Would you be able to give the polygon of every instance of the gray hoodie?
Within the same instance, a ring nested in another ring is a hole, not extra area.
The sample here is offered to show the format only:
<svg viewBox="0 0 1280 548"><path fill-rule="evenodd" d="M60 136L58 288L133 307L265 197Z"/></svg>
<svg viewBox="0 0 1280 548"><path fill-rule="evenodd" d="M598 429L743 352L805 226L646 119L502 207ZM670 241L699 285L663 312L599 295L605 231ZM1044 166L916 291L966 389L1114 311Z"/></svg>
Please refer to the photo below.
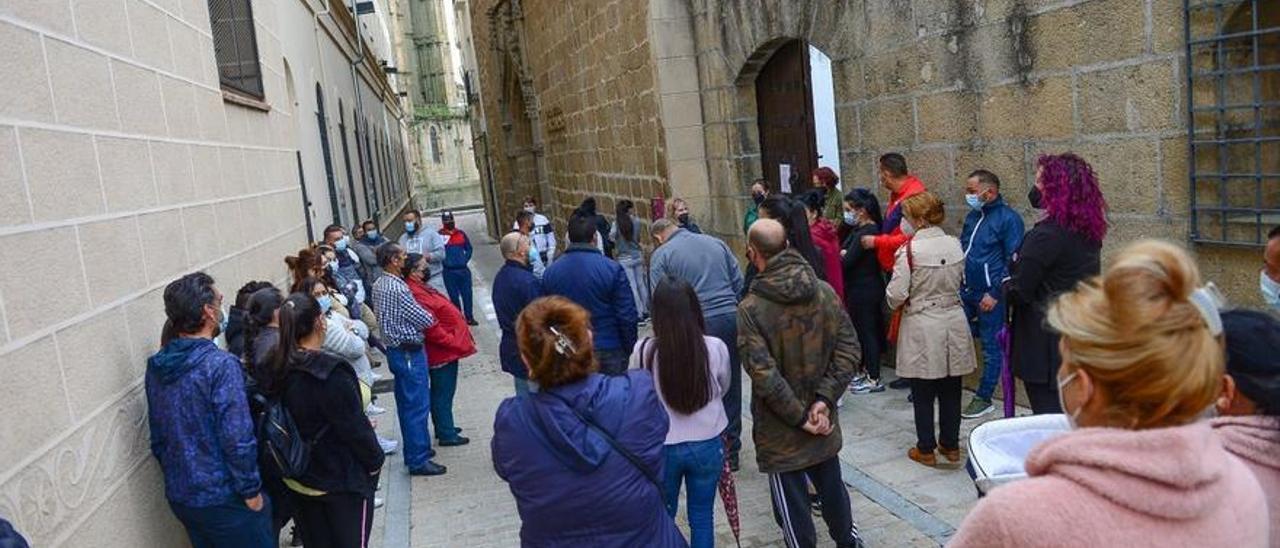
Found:
<svg viewBox="0 0 1280 548"><path fill-rule="evenodd" d="M672 276L691 284L698 296L705 318L737 313L738 296L743 290L743 277L736 258L722 240L683 229L678 229L652 254L650 268L651 287L656 288L665 276Z"/></svg>

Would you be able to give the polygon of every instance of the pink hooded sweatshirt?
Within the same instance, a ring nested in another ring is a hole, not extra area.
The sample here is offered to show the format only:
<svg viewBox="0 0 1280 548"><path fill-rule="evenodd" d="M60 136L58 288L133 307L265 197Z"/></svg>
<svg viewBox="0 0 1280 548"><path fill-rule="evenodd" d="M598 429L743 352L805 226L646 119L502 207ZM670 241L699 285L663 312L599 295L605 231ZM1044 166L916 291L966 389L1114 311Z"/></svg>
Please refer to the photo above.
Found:
<svg viewBox="0 0 1280 548"><path fill-rule="evenodd" d="M1280 418L1267 416L1229 416L1214 419L1210 422L1226 450L1240 458L1252 471L1264 491L1270 510L1270 531L1275 545L1280 538Z"/></svg>
<svg viewBox="0 0 1280 548"><path fill-rule="evenodd" d="M995 489L971 511L948 546L955 547L978 547L1119 546L1123 547L1220 546L1247 548L1268 546L1268 517L1263 491L1244 463L1229 454L1206 421L1185 426L1135 431L1106 428L1085 428L1045 441L1030 452L1025 466L1030 477Z"/></svg>

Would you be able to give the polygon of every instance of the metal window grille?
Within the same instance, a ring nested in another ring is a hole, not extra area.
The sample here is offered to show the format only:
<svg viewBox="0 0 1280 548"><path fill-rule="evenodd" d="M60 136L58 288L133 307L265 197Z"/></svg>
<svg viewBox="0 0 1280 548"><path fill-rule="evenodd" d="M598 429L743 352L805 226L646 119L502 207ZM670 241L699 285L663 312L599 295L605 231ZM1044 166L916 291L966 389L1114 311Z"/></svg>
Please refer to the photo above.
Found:
<svg viewBox="0 0 1280 548"><path fill-rule="evenodd" d="M1193 242L1251 246L1263 245L1270 228L1280 224L1280 3L1273 0L1184 0L1187 66L1190 156L1189 160L1191 235Z"/></svg>
<svg viewBox="0 0 1280 548"><path fill-rule="evenodd" d="M251 5L251 0L208 0L213 38L220 82L225 87L261 99L265 97Z"/></svg>

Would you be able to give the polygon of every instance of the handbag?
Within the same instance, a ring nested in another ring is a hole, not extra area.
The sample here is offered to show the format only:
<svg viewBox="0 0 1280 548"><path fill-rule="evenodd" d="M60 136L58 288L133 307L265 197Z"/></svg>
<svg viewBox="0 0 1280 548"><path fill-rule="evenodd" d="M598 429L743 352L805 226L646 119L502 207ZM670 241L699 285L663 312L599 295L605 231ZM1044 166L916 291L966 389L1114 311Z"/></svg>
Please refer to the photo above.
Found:
<svg viewBox="0 0 1280 548"><path fill-rule="evenodd" d="M898 341L901 321L904 311L910 304L910 297L899 307L893 311L888 329L887 338L889 345L896 346ZM914 272L914 261L912 249L912 243L910 240L906 243L909 272Z"/></svg>
<svg viewBox="0 0 1280 548"><path fill-rule="evenodd" d="M618 441L596 422L579 411L565 398L553 392L540 392L554 397L564 403L575 416L604 439L616 452L624 457L652 483L658 491L660 498L665 501L665 490L655 473L644 467L639 457L622 446Z"/></svg>

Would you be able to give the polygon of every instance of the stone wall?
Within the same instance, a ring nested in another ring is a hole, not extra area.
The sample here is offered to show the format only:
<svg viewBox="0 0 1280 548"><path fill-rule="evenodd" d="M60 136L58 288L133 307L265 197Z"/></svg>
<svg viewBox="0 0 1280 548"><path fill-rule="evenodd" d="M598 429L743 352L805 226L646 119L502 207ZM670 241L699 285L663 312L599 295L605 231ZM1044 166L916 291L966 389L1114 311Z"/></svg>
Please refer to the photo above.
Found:
<svg viewBox="0 0 1280 548"><path fill-rule="evenodd" d="M1138 237L1160 237L1186 243L1189 235L1188 154L1182 2L1175 0L990 0L782 1L708 0L693 3L712 195L716 197L717 226L726 237L747 206L746 184L760 174L758 130L755 123L754 73L783 40L800 37L832 57L844 185L876 187L876 157L890 151L905 153L914 172L949 203L949 226L956 230L965 213L962 178L975 168L988 168L1002 177L1005 195L1030 223L1035 217L1024 197L1034 178L1034 163L1039 154L1074 151L1093 163L1111 207L1112 230L1106 241L1107 254ZM1257 251L1197 245L1203 269L1237 301L1256 301Z"/></svg>
<svg viewBox="0 0 1280 548"><path fill-rule="evenodd" d="M637 201L637 212L648 217L648 198L669 194L666 183L667 167L648 29L648 7L644 2L579 0L492 0L472 2L473 30L489 139L491 165L499 197L496 206L501 219L512 219L524 195L531 194L544 200L543 210L555 220L560 230L574 207L587 195L597 196L600 212L612 213L616 200L627 198Z"/></svg>
<svg viewBox="0 0 1280 548"><path fill-rule="evenodd" d="M142 381L146 358L156 351L163 318L163 286L182 274L202 269L214 276L229 305L240 285L251 279L281 280L285 274L281 258L307 243L305 215L313 215L319 230L332 217L319 147L314 85L322 81L331 114L343 97L349 131L353 82L347 70L330 80L318 69L316 32L308 5L296 0L256 0L252 3L266 99L250 107L223 99L206 0L97 0L90 2L0 2L0 70L6 81L0 88L0 368L6 379L0 386L0 512L35 546L186 546L186 537L165 502L160 471L148 448L147 413ZM364 80L365 113L384 133L401 131L380 99L377 80ZM304 214L297 151L302 149L312 210ZM341 59L329 66L345 66L342 50L326 38L325 51ZM321 19L324 36L342 36L330 20ZM342 169L337 134L329 138L338 169ZM403 206L405 195L396 203L387 196L386 211ZM337 116L332 114L329 131L337 129ZM348 198L364 203L358 192Z"/></svg>

